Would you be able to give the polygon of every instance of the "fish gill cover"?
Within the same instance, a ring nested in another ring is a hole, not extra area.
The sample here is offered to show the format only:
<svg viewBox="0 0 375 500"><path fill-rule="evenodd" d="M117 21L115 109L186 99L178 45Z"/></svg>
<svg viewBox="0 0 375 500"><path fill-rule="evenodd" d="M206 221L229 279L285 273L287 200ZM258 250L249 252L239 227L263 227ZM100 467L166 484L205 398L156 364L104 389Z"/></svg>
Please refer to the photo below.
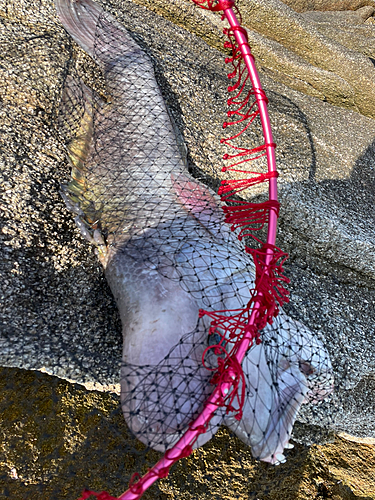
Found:
<svg viewBox="0 0 375 500"><path fill-rule="evenodd" d="M123 341L121 368L121 407L129 430L147 447L166 455L143 479L133 477L129 491L119 498L139 498L155 479L166 476L171 465L209 441L223 424L248 446L254 458L277 465L284 462L297 415L304 405L308 414L319 416L319 403L333 391L332 363L321 339L301 323L289 317L280 307L288 300L282 268L286 255L274 245L278 211L274 146L266 118L267 97L248 72L253 60L246 44L246 32L235 23L234 2L195 1L199 6L226 13L233 25L224 29L229 92L213 58L225 57L201 41L192 52L181 28L179 45L161 45L133 29L130 15L124 25L92 0L55 0L58 18L75 43L66 37L61 47L61 61L47 53L48 69L53 68L57 87L50 127L56 126L59 145L65 147L71 178L62 179L60 193L83 236L93 244L118 307L122 323ZM219 105L209 113L225 123L217 152L210 149L206 122L199 120L201 102L193 93L213 92ZM207 76L185 88L170 68L178 64L188 76L191 66L205 67ZM14 366L14 355L8 347L8 364ZM82 376L70 373L65 378L81 381ZM15 22L9 27L15 31L24 29ZM24 84L33 92L33 78ZM193 6L186 5L186 17ZM187 115L177 107L180 101ZM79 354L72 363L80 364ZM218 186L217 193L207 185Z"/></svg>

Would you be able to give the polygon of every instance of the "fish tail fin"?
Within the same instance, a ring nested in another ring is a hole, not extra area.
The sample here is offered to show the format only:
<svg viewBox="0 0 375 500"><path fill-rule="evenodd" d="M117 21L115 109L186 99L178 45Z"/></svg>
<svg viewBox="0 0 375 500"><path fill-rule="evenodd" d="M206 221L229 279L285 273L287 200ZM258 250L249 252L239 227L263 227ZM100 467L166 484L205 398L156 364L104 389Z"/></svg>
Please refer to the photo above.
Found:
<svg viewBox="0 0 375 500"><path fill-rule="evenodd" d="M127 57L131 60L137 61L138 65L142 62L150 63L147 56L130 35L126 29L110 14L103 9L92 0L55 0L55 6L60 20L65 29L72 37L76 43L104 69L110 68L118 58Z"/></svg>
<svg viewBox="0 0 375 500"><path fill-rule="evenodd" d="M76 42L92 57L94 58L95 40L98 22L103 10L100 6L91 0L55 0L55 6L60 20L64 27Z"/></svg>

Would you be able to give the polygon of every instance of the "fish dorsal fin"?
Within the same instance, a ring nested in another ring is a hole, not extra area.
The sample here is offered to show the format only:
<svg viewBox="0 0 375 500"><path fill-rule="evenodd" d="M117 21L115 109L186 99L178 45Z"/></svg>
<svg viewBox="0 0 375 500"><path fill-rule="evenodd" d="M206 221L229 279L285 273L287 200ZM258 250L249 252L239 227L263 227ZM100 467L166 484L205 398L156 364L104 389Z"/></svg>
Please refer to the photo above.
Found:
<svg viewBox="0 0 375 500"><path fill-rule="evenodd" d="M187 212L191 215L210 232L216 236L223 231L224 218L224 214L221 207L221 201L218 195L201 183L189 176L182 174L175 175L171 173L172 184L179 202Z"/></svg>

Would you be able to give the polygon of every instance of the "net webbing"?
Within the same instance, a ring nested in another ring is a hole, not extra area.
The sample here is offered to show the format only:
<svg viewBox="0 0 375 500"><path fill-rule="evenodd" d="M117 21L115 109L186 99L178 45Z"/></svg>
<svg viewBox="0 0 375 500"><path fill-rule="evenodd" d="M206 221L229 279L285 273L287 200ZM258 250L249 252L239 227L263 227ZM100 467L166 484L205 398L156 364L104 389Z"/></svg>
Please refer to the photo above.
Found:
<svg viewBox="0 0 375 500"><path fill-rule="evenodd" d="M120 313L123 331L123 348L121 366L121 406L129 430L147 447L165 455L144 477L133 476L129 491L118 498L138 499L156 479L165 477L173 464L210 440L223 423L248 446L254 458L274 464L283 463L295 420L302 405L313 407L332 391L332 370L329 356L321 340L302 324L290 318L280 307L288 300L282 268L287 255L275 246L276 224L278 213L274 145L267 115L267 98L259 83L244 29L238 24L231 1L212 2L196 1L201 7L223 11L231 26L223 31L226 35L227 65L231 65L227 118L224 123L223 154L226 166L210 160L210 150L190 121L187 134L197 147L187 153L184 139L161 90L163 82L148 47L105 10L90 0L55 0L60 21L76 43L94 62L94 77L87 76L77 62L78 57L69 57L59 73L61 92L56 120L71 170L70 177L61 188L61 194L83 236L94 245ZM217 179L221 169L223 179L217 194L199 180L208 176ZM181 60L188 66L192 63L180 53ZM95 496L103 499L112 497L103 492Z"/></svg>

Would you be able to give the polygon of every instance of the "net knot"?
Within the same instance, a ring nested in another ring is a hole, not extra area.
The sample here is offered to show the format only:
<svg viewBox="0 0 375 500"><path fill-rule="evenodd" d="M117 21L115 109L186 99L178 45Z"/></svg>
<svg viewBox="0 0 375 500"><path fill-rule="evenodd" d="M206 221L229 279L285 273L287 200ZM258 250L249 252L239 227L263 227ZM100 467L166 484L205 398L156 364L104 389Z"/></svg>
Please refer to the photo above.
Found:
<svg viewBox="0 0 375 500"><path fill-rule="evenodd" d="M234 7L235 3L233 0L219 0L219 4L218 4L220 8L219 10L223 10L223 11Z"/></svg>
<svg viewBox="0 0 375 500"><path fill-rule="evenodd" d="M169 467L164 467L159 470L157 474L160 479L165 478L168 476L169 472Z"/></svg>
<svg viewBox="0 0 375 500"><path fill-rule="evenodd" d="M245 36L247 43L248 41L248 35L246 29L240 26L236 26L236 25L229 28L229 30L235 32L233 31L238 31Z"/></svg>
<svg viewBox="0 0 375 500"><path fill-rule="evenodd" d="M275 211L277 216L279 212L279 203L272 200L260 203L253 203L231 198L233 191L243 190L251 185L264 181L259 180L249 179L245 181L240 180L226 186L222 186L219 191L222 196L222 200L233 204L230 206L223 206L223 210L225 215L225 220L231 227L231 231L240 230L237 236L240 241L245 237L251 237L257 239L253 233L262 229L269 220L269 214L271 210ZM232 192L226 193L232 187Z"/></svg>
<svg viewBox="0 0 375 500"><path fill-rule="evenodd" d="M214 6L210 8L210 10L215 11L222 11L233 8L235 5L235 4L234 0L219 0L217 4ZM212 6L212 2L208 2L211 3Z"/></svg>
<svg viewBox="0 0 375 500"><path fill-rule="evenodd" d="M243 416L243 412L241 408L239 411L238 409L238 411L234 418L238 421L240 421L241 420Z"/></svg>
<svg viewBox="0 0 375 500"><path fill-rule="evenodd" d="M225 359L219 357L217 361L218 365L214 375L211 380L211 382L220 388L220 396L218 400L218 406L226 406L226 415L230 412L236 412L236 414L240 414L240 420L242 417L242 410L245 399L245 382L242 367L234 353L230 357L228 353ZM233 404L236 399L237 401L237 408ZM239 394L240 385L241 387L241 393Z"/></svg>
<svg viewBox="0 0 375 500"><path fill-rule="evenodd" d="M202 8L206 10L215 11L213 12L223 11L235 7L235 1L233 0L218 0L218 1L214 6L214 0L193 0L194 3L198 5ZM207 1L207 5L203 5L206 3Z"/></svg>
<svg viewBox="0 0 375 500"><path fill-rule="evenodd" d="M198 434L201 434L205 433L207 430L207 425L205 425L201 424L203 425L198 425L193 427L191 424L189 427L189 429L193 431L200 433Z"/></svg>
<svg viewBox="0 0 375 500"><path fill-rule="evenodd" d="M255 325L254 324L250 325L249 324L245 326L244 331L245 331L245 335L253 339L260 335Z"/></svg>
<svg viewBox="0 0 375 500"><path fill-rule="evenodd" d="M283 286L291 281L282 273L284 272L283 265L288 256L273 244L263 243L261 249L252 249L246 246L246 252L252 255L256 270L256 276L255 280L258 297L261 297L261 304L259 310L258 320L256 326L261 331L268 323L272 324L273 318L278 315L280 306L289 301L289 291Z"/></svg>
<svg viewBox="0 0 375 500"><path fill-rule="evenodd" d="M269 101L266 95L264 90L260 88L254 88L253 91L254 95L256 96L257 100L263 100L267 105L269 102Z"/></svg>
<svg viewBox="0 0 375 500"><path fill-rule="evenodd" d="M187 445L181 452L179 456L179 458L186 458L191 455L191 454L193 450L192 445Z"/></svg>

